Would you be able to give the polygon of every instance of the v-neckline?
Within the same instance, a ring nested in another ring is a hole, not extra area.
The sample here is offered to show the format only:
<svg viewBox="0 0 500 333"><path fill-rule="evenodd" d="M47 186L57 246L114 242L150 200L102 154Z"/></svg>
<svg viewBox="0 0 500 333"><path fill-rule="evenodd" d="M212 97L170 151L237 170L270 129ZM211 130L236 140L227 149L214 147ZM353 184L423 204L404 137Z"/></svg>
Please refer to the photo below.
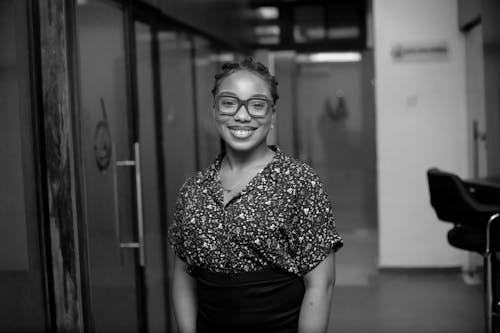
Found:
<svg viewBox="0 0 500 333"><path fill-rule="evenodd" d="M273 150L274 154L271 160L263 167L243 186L241 190L236 193L226 201L224 188L223 188L220 175L220 170L222 166L222 159L217 172L217 182L219 189L219 194L222 199L222 204L225 209L228 205L239 197L253 190L255 183L259 179L266 169L268 169L276 160L278 152Z"/></svg>

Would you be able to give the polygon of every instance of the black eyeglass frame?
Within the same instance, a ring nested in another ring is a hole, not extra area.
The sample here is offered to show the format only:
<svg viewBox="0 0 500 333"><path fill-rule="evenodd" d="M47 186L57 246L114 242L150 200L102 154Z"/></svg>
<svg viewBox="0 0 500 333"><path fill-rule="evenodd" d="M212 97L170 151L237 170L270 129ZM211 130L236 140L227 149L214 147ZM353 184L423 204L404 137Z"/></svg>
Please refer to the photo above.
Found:
<svg viewBox="0 0 500 333"><path fill-rule="evenodd" d="M227 95L221 94L223 95L216 95L214 98L214 106L218 113L222 115L230 116L234 116L240 109L244 105L246 109L248 114L253 118L265 118L269 114L269 110L274 108L274 103L271 99L260 97L252 97L246 100L242 100L236 96L231 95ZM232 113L221 112L219 108L219 100L224 97L227 98L231 98L235 99L238 103L238 105L234 112ZM264 101L269 104L266 109L265 115L253 115L248 106L248 102L252 100Z"/></svg>

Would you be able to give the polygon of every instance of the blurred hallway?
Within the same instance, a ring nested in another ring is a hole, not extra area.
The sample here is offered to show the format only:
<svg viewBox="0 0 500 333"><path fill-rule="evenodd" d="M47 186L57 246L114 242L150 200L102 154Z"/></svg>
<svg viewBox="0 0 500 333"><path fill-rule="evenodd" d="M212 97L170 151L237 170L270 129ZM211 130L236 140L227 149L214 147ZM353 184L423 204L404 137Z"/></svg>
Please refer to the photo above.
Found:
<svg viewBox="0 0 500 333"><path fill-rule="evenodd" d="M440 221L430 203L426 171L433 167L443 168L466 179L500 175L500 33L500 0L337 0L0 0L0 184L0 332L178 332L172 309L171 286L174 254L167 240L179 189L184 180L210 164L222 146L214 121L213 78L224 62L240 60L249 55L269 67L278 80L277 122L267 138L269 144L276 144L287 154L311 164L323 182L333 204L337 230L346 243L336 257L337 278L329 333L483 333L483 286L465 284L459 271L481 269L482 262L451 246L446 238L452 224Z"/></svg>

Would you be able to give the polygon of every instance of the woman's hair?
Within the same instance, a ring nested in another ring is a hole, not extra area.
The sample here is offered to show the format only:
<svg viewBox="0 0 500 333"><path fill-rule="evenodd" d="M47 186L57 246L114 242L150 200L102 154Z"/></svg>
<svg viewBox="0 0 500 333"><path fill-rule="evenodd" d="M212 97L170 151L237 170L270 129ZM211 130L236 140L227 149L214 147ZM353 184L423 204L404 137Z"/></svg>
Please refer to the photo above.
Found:
<svg viewBox="0 0 500 333"><path fill-rule="evenodd" d="M228 62L223 64L221 68L222 70L221 72L215 75L215 79L214 86L211 92L214 97L217 93L219 86L223 80L225 78L234 73L238 71L245 70L255 74L262 78L262 79L268 83L273 101L273 105L278 100L279 96L277 91L277 87L278 83L275 76L271 75L268 68L260 62L254 61L252 57L247 57L241 61L237 62Z"/></svg>

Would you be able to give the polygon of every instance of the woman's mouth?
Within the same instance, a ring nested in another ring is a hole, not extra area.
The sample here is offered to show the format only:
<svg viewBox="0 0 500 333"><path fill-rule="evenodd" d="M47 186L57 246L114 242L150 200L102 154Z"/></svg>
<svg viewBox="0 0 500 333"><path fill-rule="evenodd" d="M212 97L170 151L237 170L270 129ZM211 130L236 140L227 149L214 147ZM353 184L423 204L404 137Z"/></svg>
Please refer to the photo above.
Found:
<svg viewBox="0 0 500 333"><path fill-rule="evenodd" d="M245 127L246 128L238 127L229 127L229 129L233 136L239 139L245 139L251 136L255 130L255 128Z"/></svg>

